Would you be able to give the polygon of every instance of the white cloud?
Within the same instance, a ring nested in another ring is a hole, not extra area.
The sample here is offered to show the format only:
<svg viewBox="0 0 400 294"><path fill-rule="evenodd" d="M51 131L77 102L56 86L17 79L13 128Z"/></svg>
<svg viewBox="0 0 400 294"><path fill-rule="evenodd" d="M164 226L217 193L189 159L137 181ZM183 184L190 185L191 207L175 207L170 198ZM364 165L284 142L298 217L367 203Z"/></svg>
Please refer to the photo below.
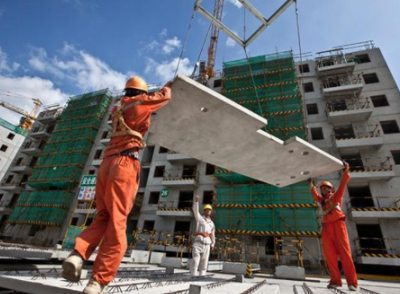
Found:
<svg viewBox="0 0 400 294"><path fill-rule="evenodd" d="M237 43L233 39L228 36L226 42L226 46L228 47L232 47L236 46ZM231 31L237 36L239 34L235 31Z"/></svg>
<svg viewBox="0 0 400 294"><path fill-rule="evenodd" d="M153 74L157 80L158 80L162 83L166 82L170 80L174 77L175 72L178 65L179 58L175 58L169 61L158 62L153 59L148 58L146 67L145 72L147 74ZM193 66L191 66L188 58L183 58L180 62L179 67L178 74L189 75L193 72Z"/></svg>
<svg viewBox="0 0 400 294"><path fill-rule="evenodd" d="M159 35L161 38L165 38L167 35L167 30L168 29L164 28L163 29Z"/></svg>
<svg viewBox="0 0 400 294"><path fill-rule="evenodd" d="M21 66L17 63L15 63L15 62L10 65L8 61L7 54L3 52L1 46L0 49L0 72L4 71L5 72L12 72L18 69Z"/></svg>
<svg viewBox="0 0 400 294"><path fill-rule="evenodd" d="M30 98L39 98L45 106L55 103L59 103L60 105L64 105L70 95L63 93L60 89L56 88L52 82L48 80L35 77L30 77L26 76L20 77L10 77L0 76L0 89L2 90L0 93L0 99L23 109L29 112L33 109L34 104ZM3 107L0 107L0 116L11 123L18 125L21 115ZM9 95L16 94L21 95L28 98L17 98L13 96L4 96L5 91L12 93Z"/></svg>
<svg viewBox="0 0 400 294"><path fill-rule="evenodd" d="M67 79L74 83L79 89L86 92L87 91L97 90L101 88L122 89L128 76L114 70L106 63L82 50L78 50L72 45L66 43L61 51L62 55L62 59L57 56L50 58L43 48L34 48L32 56L29 62L32 68L42 73L49 73L59 78Z"/></svg>
<svg viewBox="0 0 400 294"><path fill-rule="evenodd" d="M228 0L228 2L229 2L238 8L241 8L242 6L242 5L239 0Z"/></svg>
<svg viewBox="0 0 400 294"><path fill-rule="evenodd" d="M176 36L171 39L168 39L166 40L164 45L163 45L162 49L165 54L169 54L175 50L175 49L180 47L181 46L181 42Z"/></svg>

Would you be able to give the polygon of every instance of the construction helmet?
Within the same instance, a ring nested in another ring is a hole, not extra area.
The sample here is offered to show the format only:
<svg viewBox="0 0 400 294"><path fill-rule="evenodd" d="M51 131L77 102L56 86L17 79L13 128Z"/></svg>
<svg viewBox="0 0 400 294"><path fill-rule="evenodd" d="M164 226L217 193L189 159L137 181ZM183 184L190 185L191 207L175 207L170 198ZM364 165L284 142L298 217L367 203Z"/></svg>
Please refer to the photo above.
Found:
<svg viewBox="0 0 400 294"><path fill-rule="evenodd" d="M203 210L204 210L208 209L212 211L213 209L211 205L207 204L208 205L205 205Z"/></svg>
<svg viewBox="0 0 400 294"><path fill-rule="evenodd" d="M128 81L126 83L124 90L129 89L135 89L139 90L144 91L147 93L148 93L148 88L146 82L142 79L136 76L129 78Z"/></svg>
<svg viewBox="0 0 400 294"><path fill-rule="evenodd" d="M331 188L333 191L335 190L333 185L328 181L323 181L319 186L320 189L322 186L326 186Z"/></svg>

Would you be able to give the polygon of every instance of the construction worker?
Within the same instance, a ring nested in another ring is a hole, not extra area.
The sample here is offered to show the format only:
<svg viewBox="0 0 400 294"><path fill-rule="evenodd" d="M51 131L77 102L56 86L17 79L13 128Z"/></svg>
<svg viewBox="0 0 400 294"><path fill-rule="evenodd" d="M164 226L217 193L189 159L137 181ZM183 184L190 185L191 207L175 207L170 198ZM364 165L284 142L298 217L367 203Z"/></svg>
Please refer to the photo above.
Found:
<svg viewBox="0 0 400 294"><path fill-rule="evenodd" d="M211 205L208 204L204 206L204 217L199 212L199 196L196 195L194 199L193 206L193 212L196 222L196 228L195 239L192 246L192 260L191 264L190 271L191 276L205 276L208 266L208 261L210 253L210 250L213 250L215 245L215 227L214 223L211 219L212 209Z"/></svg>
<svg viewBox="0 0 400 294"><path fill-rule="evenodd" d="M105 150L102 163L98 171L96 187L96 201L97 215L92 224L77 237L75 247L69 256L63 263L63 271L62 276L68 280L76 282L80 279L83 260L87 260L92 254L98 245L100 245L93 267L93 274L83 292L87 294L100 294L116 275L120 264L127 249L127 238L126 234L127 218L134 204L139 184L140 167L138 151L146 146L143 139L150 125L150 118L152 114L170 101L171 97L171 82L167 83L158 93L148 94L147 84L140 77L132 77L126 83L124 94L118 106L112 108L112 132L110 146Z"/></svg>
<svg viewBox="0 0 400 294"><path fill-rule="evenodd" d="M309 181L312 194L316 201L320 203L323 213L322 241L324 254L330 273L330 281L327 288L336 288L342 286L340 271L339 271L337 258L340 257L349 290L353 291L357 290L358 284L355 267L353 261L345 220L345 215L341 209L343 198L347 184L350 178L349 173L349 164L344 161L344 171L340 185L336 193L333 186L329 181L323 181L319 186L321 194L319 194L311 179Z"/></svg>

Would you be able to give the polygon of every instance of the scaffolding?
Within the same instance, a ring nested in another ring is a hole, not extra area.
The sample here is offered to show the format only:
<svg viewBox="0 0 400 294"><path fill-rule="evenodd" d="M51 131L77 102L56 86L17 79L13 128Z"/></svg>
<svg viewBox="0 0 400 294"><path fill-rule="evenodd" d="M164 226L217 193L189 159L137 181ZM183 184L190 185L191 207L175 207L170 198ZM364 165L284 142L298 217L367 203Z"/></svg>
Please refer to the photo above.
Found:
<svg viewBox="0 0 400 294"><path fill-rule="evenodd" d="M278 188L268 184L264 184L239 174L217 167L214 175L216 179L214 204L217 210L215 218L217 234L245 241L248 245L262 239L253 240L246 237L253 236L257 238L266 237L282 240L282 238L294 238L299 244L303 242L301 238L319 237L318 207L310 193L308 183L300 183L284 188ZM263 130L283 140L296 136L307 141L307 132L303 107L302 95L299 90L292 51L260 56L224 63L222 94L232 100L261 116L267 118L268 124ZM303 257L296 253L299 264L303 265Z"/></svg>
<svg viewBox="0 0 400 294"><path fill-rule="evenodd" d="M16 230L12 225L36 225L42 227L63 227L68 211L75 196L75 189L80 180L82 172L87 160L102 120L107 111L112 99L111 93L107 89L73 97L69 100L68 105L62 113L36 165L27 184L36 191L23 191L7 221L12 232Z"/></svg>

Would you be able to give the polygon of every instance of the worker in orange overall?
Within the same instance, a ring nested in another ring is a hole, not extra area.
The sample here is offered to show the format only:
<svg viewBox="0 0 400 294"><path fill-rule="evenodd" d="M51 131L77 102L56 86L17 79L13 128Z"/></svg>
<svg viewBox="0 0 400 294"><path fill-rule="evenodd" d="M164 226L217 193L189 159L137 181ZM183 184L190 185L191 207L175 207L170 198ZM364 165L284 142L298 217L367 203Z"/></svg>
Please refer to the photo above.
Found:
<svg viewBox="0 0 400 294"><path fill-rule="evenodd" d="M345 215L341 209L343 198L347 184L350 178L349 173L349 164L344 161L344 171L340 185L336 193L332 184L327 181L323 181L319 186L321 194L320 195L310 178L309 182L312 194L316 201L320 203L323 213L322 241L324 254L330 273L330 281L327 288L336 288L342 286L340 271L339 271L337 259L339 255L342 265L348 286L351 291L356 291L358 286L357 276L352 256L345 220Z"/></svg>
<svg viewBox="0 0 400 294"><path fill-rule="evenodd" d="M211 219L212 209L211 205L208 204L204 206L204 217L199 212L199 196L196 195L194 199L193 206L193 212L196 222L196 228L195 239L192 246L192 260L191 264L190 271L191 276L204 276L207 270L210 251L214 249L215 245L215 227L214 223Z"/></svg>
<svg viewBox="0 0 400 294"><path fill-rule="evenodd" d="M80 279L83 264L83 260L87 260L99 245L99 250L93 266L93 274L83 292L87 294L98 294L103 293L104 288L114 279L127 248L127 239L126 234L127 218L134 205L139 183L140 168L139 157L139 150L145 147L143 139L150 126L150 118L153 113L168 103L171 98L170 81L158 93L148 94L147 84L140 77L132 77L126 82L125 93L118 106L112 108L112 132L110 146L105 150L102 163L98 170L96 188L96 201L97 215L92 224L77 237L75 247L69 256L63 263L63 271L62 276L68 280L76 282Z"/></svg>

